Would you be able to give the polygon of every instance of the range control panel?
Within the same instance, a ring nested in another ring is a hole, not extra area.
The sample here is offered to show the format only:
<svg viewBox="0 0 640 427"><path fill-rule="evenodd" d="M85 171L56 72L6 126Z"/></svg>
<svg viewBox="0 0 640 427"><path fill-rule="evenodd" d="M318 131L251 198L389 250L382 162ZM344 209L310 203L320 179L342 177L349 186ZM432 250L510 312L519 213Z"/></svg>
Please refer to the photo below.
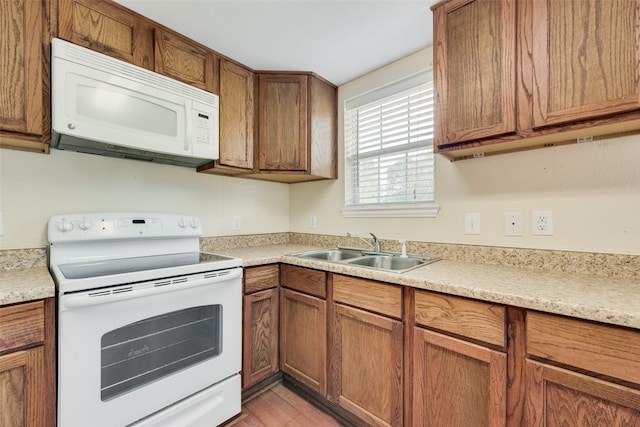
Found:
<svg viewBox="0 0 640 427"><path fill-rule="evenodd" d="M183 215L154 213L87 213L82 214L57 215L50 218L48 224L48 238L49 242L79 241L120 239L189 237L198 237L202 235L201 223L197 217Z"/></svg>

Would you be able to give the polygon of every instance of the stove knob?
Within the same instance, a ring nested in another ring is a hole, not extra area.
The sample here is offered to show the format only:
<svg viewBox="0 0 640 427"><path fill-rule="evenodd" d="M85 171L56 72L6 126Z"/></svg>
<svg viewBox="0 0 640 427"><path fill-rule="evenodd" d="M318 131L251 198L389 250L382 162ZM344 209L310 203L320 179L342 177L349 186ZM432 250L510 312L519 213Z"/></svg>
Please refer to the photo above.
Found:
<svg viewBox="0 0 640 427"><path fill-rule="evenodd" d="M85 217L84 216L82 220L79 224L79 228L85 231L90 229L93 227L93 223Z"/></svg>
<svg viewBox="0 0 640 427"><path fill-rule="evenodd" d="M185 228L187 227L187 223L185 219L184 218L180 218L178 221L178 226L181 228Z"/></svg>
<svg viewBox="0 0 640 427"><path fill-rule="evenodd" d="M192 228L197 229L199 225L197 220L194 218L192 218L189 224L191 227Z"/></svg>
<svg viewBox="0 0 640 427"><path fill-rule="evenodd" d="M74 227L72 222L63 219L61 222L57 223L57 227L60 232L64 233L72 231Z"/></svg>

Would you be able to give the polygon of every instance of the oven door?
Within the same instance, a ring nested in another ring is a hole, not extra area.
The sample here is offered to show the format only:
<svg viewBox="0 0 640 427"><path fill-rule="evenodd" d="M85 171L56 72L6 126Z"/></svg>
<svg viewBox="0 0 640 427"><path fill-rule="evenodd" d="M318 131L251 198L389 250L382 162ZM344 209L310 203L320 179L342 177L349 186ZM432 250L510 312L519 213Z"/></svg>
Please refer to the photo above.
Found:
<svg viewBox="0 0 640 427"><path fill-rule="evenodd" d="M118 287L61 295L59 299L59 346L58 425L65 427L103 427L125 426L164 408L234 375L238 375L241 368L241 284L242 270L238 268L219 274L205 273ZM234 403L240 409L240 395Z"/></svg>

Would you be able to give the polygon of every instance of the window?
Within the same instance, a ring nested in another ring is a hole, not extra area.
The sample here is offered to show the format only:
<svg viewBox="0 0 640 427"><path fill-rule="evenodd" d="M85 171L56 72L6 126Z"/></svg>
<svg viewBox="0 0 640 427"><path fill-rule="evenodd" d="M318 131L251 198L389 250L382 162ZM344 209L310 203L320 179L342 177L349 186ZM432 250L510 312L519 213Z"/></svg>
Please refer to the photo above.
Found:
<svg viewBox="0 0 640 427"><path fill-rule="evenodd" d="M345 203L344 216L434 216L438 209L434 204L433 104L433 86L430 74L424 73L347 101L344 121L345 143Z"/></svg>

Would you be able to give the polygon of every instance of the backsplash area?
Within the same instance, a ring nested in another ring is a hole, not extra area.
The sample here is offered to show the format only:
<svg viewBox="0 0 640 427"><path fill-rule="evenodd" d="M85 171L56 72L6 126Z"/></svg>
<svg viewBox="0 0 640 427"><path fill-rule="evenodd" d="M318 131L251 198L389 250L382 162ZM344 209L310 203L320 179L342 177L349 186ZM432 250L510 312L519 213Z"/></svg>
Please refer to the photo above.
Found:
<svg viewBox="0 0 640 427"><path fill-rule="evenodd" d="M552 271L568 273L589 274L604 277L629 278L640 278L640 256L632 255L546 250L450 244L407 241L407 251L413 254L451 260L483 264L510 266L526 269ZM364 243L357 238L340 236L286 232L278 233L207 237L201 238L201 250L211 252L222 251L235 248L289 244L294 244L319 247L363 247ZM18 269L47 266L47 257L46 248L0 250L0 270ZM398 240L387 240L381 239L381 247L383 251L399 252L401 248Z"/></svg>

